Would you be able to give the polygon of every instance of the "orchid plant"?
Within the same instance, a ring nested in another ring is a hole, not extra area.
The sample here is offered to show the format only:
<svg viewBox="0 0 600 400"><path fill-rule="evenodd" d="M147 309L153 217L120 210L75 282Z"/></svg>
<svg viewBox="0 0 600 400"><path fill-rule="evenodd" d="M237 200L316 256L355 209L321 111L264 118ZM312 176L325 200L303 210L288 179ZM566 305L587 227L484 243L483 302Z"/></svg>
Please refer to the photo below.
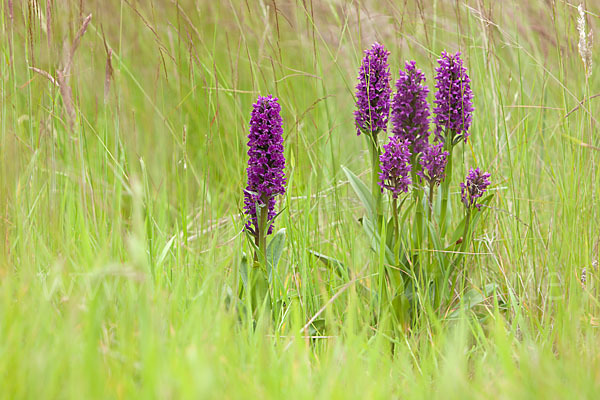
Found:
<svg viewBox="0 0 600 400"><path fill-rule="evenodd" d="M270 291L273 280L273 271L277 266L285 241L285 229L278 231L267 245L267 238L273 231L275 218L277 214L275 209L277 196L285 194L286 179L284 170L285 164L283 141L283 122L280 114L281 108L278 99L270 96L260 96L253 106L250 122L250 132L248 136L248 147L247 186L244 192L244 210L247 217L245 228L254 251L253 262L248 262L247 258L243 257L240 269L242 281L242 291L246 292L249 307L254 318L258 317L261 309L270 307Z"/></svg>
<svg viewBox="0 0 600 400"><path fill-rule="evenodd" d="M375 43L365 54L358 75L356 122L357 133L366 133L371 154L372 178L373 185L370 191L350 169L343 168L353 188L366 208L367 214L361 222L371 242L371 248L383 257L383 266L379 273L378 293L380 316L384 307L388 307L393 319L392 324L396 329L405 330L415 323L422 309L424 296L428 296L437 311L444 315L454 306L465 288L460 286L459 278L465 273L464 256L472 242L472 235L481 214L493 196L487 194L490 175L477 168L471 170L461 186L461 200L464 207L462 220L452 230L453 214L450 188L453 170L453 150L463 142L467 142L472 121L473 97L467 72L459 53L453 54L442 52L436 71L433 121L427 101L429 90L425 83L425 75L411 60L400 70L393 97L390 92L389 53L382 45ZM377 133L387 131L388 112L391 108L392 135L381 153ZM383 193L388 195L388 215L383 215ZM433 141L430 141L430 122L433 122Z"/></svg>

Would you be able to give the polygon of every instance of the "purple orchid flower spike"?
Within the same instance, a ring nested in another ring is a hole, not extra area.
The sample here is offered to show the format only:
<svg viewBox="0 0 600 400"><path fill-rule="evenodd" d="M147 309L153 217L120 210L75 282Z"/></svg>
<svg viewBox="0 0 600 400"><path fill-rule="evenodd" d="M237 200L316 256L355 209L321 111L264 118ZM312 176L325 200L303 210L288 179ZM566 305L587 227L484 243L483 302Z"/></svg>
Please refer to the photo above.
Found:
<svg viewBox="0 0 600 400"><path fill-rule="evenodd" d="M267 207L268 215L268 222L272 221L276 214L275 211L276 195L284 194L286 181L284 172L285 162L283 143L283 136L282 119L280 115L281 108L277 99L270 95L265 97L260 96L253 106L250 123L250 132L248 136L248 154L249 158L247 168L248 182L244 194L245 212L250 218L246 226L247 230L256 236L259 228L257 207ZM267 234L272 232L273 226L271 222Z"/></svg>
<svg viewBox="0 0 600 400"><path fill-rule="evenodd" d="M450 131L453 146L462 138L466 142L469 135L468 131L472 122L472 113L474 109L472 104L473 94L470 87L470 79L467 73L467 69L463 65L463 61L460 57L460 52L453 55L444 51L438 61L439 66L436 70L436 92L434 101L435 105L434 111L435 134L438 140L443 141Z"/></svg>
<svg viewBox="0 0 600 400"><path fill-rule="evenodd" d="M390 74L388 62L389 53L384 46L378 43L374 43L370 49L366 50L359 70L358 83L356 87L356 111L354 112L357 135L363 133L375 135L380 131L386 131L389 116L391 88L390 87Z"/></svg>
<svg viewBox="0 0 600 400"><path fill-rule="evenodd" d="M415 61L407 61L405 65L405 70L399 70L399 78L396 83L396 93L393 98L391 108L391 117L393 125L393 134L404 140L408 141L412 154L417 154L423 151L427 145L429 136L429 122L430 112L427 97L429 91L428 87L424 85L425 79L424 73L419 69L417 69Z"/></svg>
<svg viewBox="0 0 600 400"><path fill-rule="evenodd" d="M380 156L381 172L379 175L381 190L385 189L390 190L395 200L402 192L406 193L411 182L410 174L411 170L410 157L411 155L408 143L396 136L391 136L388 144L383 146L385 152Z"/></svg>
<svg viewBox="0 0 600 400"><path fill-rule="evenodd" d="M421 177L432 187L439 185L445 176L445 169L449 152L443 150L444 145L441 141L439 143L426 146L419 161L422 168L417 174Z"/></svg>
<svg viewBox="0 0 600 400"><path fill-rule="evenodd" d="M479 168L470 170L466 178L466 181L460 184L461 190L461 198L464 205L468 208L475 207L480 210L482 205L477 203L477 199L481 198L486 191L488 187L491 183L489 179L492 175L486 172L481 172Z"/></svg>

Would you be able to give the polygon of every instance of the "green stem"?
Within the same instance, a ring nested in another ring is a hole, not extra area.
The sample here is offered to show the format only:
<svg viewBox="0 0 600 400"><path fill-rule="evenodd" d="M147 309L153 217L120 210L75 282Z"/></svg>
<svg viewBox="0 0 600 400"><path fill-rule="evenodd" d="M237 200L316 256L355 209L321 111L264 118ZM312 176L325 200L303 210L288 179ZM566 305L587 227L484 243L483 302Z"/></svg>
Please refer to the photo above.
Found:
<svg viewBox="0 0 600 400"><path fill-rule="evenodd" d="M449 189L452 177L453 150L452 139L453 134L450 130L446 137L444 148L448 153L447 162L445 170L445 178L441 185L442 195L441 201L440 220L440 231L443 236L446 230L446 222L448 206L449 196Z"/></svg>
<svg viewBox="0 0 600 400"><path fill-rule="evenodd" d="M268 221L268 207L265 202L265 205L260 211L259 225L258 248L260 255L260 261L263 268L265 271L267 268L266 261L266 239L268 231L267 225Z"/></svg>
<svg viewBox="0 0 600 400"><path fill-rule="evenodd" d="M432 184L430 184L429 189L429 194L428 198L429 210L430 211L429 216L429 221L431 222L433 218L433 212L434 214L433 207L433 201L434 189L434 185Z"/></svg>
<svg viewBox="0 0 600 400"><path fill-rule="evenodd" d="M431 224L435 224L435 221L433 217L434 211L433 206L433 202L434 190L435 186L432 182L429 186L428 201L429 214L428 215L428 223ZM430 233L425 235L427 237L430 244L429 243L429 248L431 249L435 247L433 244L433 240L430 235L434 233ZM431 260L430 256L433 254L429 253L428 258L428 265L431 265ZM425 231L429 233L429 228Z"/></svg>
<svg viewBox="0 0 600 400"><path fill-rule="evenodd" d="M377 140L377 133L373 133L370 135L366 135L368 143L371 156L372 172L372 193L375 203L376 218L379 222L383 214L382 211L382 198L381 189L379 185L380 163L380 149Z"/></svg>
<svg viewBox="0 0 600 400"><path fill-rule="evenodd" d="M399 223L398 210L397 200L394 196L392 199L392 214L394 226L395 241L394 242L395 265L399 267L399 253L400 231Z"/></svg>
<svg viewBox="0 0 600 400"><path fill-rule="evenodd" d="M470 241L469 237L470 233L471 208L467 208L467 214L465 220L465 225L463 233L462 242L459 247L457 257L450 264L445 272L442 280L440 285L442 288L440 297L436 301L436 310L441 304L441 302L445 297L448 281L454 272L455 268L462 259L466 250L467 246ZM449 290L451 294L455 285Z"/></svg>
<svg viewBox="0 0 600 400"><path fill-rule="evenodd" d="M413 199L416 204L415 220L414 221L416 237L415 236L414 248L418 250L423 248L423 224L424 214L422 204L422 189L418 187L419 179L417 173L417 168L418 164L416 161L416 157L413 156L412 161L413 168L411 172L413 185L413 193L412 191Z"/></svg>
<svg viewBox="0 0 600 400"><path fill-rule="evenodd" d="M267 268L266 247L266 241L268 233L268 198L264 197L260 200L265 205L259 208L257 204L258 222L257 231L255 237L255 243L257 247L254 257L254 267L252 268L250 282L250 290L253 308L253 312L257 312L268 295L268 279L266 275Z"/></svg>
<svg viewBox="0 0 600 400"><path fill-rule="evenodd" d="M467 247L470 242L470 222L472 209L468 207L465 222L465 226L464 228L461 246L459 250L459 253L456 260L454 261L452 269L457 265L464 256L464 252L466 251Z"/></svg>

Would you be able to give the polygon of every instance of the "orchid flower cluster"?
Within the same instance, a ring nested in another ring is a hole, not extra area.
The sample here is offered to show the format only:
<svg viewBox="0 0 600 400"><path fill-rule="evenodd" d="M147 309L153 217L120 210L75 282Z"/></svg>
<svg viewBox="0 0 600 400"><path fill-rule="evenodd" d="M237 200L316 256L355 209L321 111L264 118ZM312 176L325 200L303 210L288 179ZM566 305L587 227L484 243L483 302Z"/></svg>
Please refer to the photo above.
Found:
<svg viewBox="0 0 600 400"><path fill-rule="evenodd" d="M424 72L417 67L415 61L407 61L399 72L394 94L390 92L389 52L378 42L365 52L359 72L356 93L355 125L358 134L366 134L372 155L372 177L377 186L372 188L370 201L364 202L370 217L362 220L376 250L381 251L381 243L385 242L386 263L393 266L385 271L389 298L397 304L407 304L418 297L406 288L420 289L434 294L436 306L448 306L451 298L450 283L460 272L457 268L468 245L480 212L492 196L484 196L490 184L490 174L476 168L469 171L464 182L460 184L461 201L464 206L464 218L453 233L450 228L452 212L450 192L453 164L452 156L454 148L469 139L473 110L473 95L467 70L460 54L442 53L435 71L435 91L432 112L427 101L429 90ZM379 147L378 133L387 131L388 118L392 123L391 135L381 151ZM391 219L385 218L382 211L382 195L389 192ZM355 188L361 185L355 175L344 169ZM406 321L407 310L396 312L397 322ZM363 187L361 200L368 190ZM440 185L441 189L436 198L436 189ZM438 250L442 255L431 256ZM408 203L406 211L401 208ZM409 271L402 274L398 270Z"/></svg>
<svg viewBox="0 0 600 400"><path fill-rule="evenodd" d="M396 326L405 326L416 319L419 311L418 301L424 294L434 296L433 303L436 307L450 307L456 296L456 278L463 272L460 267L482 209L489 203L491 196L486 194L491 174L472 168L460 186L461 202L464 207L464 217L453 232L450 228L453 213L450 189L453 165L453 150L462 142L467 142L472 124L473 100L469 77L460 54L442 53L435 71L435 92L432 112L427 100L429 93L424 72L418 68L415 61L407 61L400 71L392 94L389 53L382 44L375 43L365 53L359 70L354 117L357 135L365 136L371 154L372 172L371 192L350 169L342 168L367 209L367 217L361 220L375 250L386 256L385 283L380 289L387 293L378 299L388 299ZM281 229L267 245L267 236L273 232L277 196L284 194L286 185L281 108L277 98L260 96L252 109L248 139L247 187L244 191L244 210L247 217L245 228L255 249L253 268L248 268L248 262L241 268L242 279L251 299L251 309L254 314L268 302L273 270L277 267L285 232ZM390 120L392 126L391 135L380 148L379 133L387 133ZM385 218L383 196L387 191L391 218Z"/></svg>
<svg viewBox="0 0 600 400"><path fill-rule="evenodd" d="M430 109L427 100L429 90L425 83L425 74L417 68L415 61L407 61L404 70L400 69L395 93L391 99L389 65L387 61L390 53L379 43L374 43L370 49L366 50L359 72L356 97L355 123L358 135L362 132L375 136L378 132L387 130L388 113L391 108L392 135L380 158L379 184L382 190L388 189L396 199L401 192L408 193L412 172L421 179L432 189L439 185L445 178L445 169L451 149L461 139L467 141L472 120L473 107L472 102L473 96L470 86L470 80L459 53L453 55L444 51L438 61L439 66L436 70L435 99L434 116L433 121L435 137L433 144L429 142L430 119Z"/></svg>
<svg viewBox="0 0 600 400"><path fill-rule="evenodd" d="M257 101L253 106L250 121L250 131L248 137L247 187L244 191L244 209L247 219L245 230L253 240L255 250L253 268L249 268L246 260L241 267L242 279L249 295L252 313L257 317L259 311L268 303L270 278L269 270L274 267L272 258L268 258L267 236L273 232L274 222L276 215L275 205L277 196L285 194L286 179L284 170L285 164L283 141L283 122L281 116L281 107L277 98L270 96L259 96Z"/></svg>

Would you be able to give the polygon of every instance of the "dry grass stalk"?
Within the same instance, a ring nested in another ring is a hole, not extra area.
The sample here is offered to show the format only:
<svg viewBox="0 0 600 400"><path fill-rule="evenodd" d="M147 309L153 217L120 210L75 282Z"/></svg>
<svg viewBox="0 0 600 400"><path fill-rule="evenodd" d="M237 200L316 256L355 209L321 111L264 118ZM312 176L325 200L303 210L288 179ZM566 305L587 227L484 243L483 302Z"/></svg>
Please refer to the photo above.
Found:
<svg viewBox="0 0 600 400"><path fill-rule="evenodd" d="M35 16L39 22L39 28L45 33L47 33L47 21L46 16L45 16L39 1L34 0L29 4L31 4L32 12Z"/></svg>
<svg viewBox="0 0 600 400"><path fill-rule="evenodd" d="M586 35L586 22L585 11L580 3L578 7L579 16L577 22L577 29L579 33L579 37L578 50L585 68L586 78L590 77L592 73L592 46L593 36L591 28Z"/></svg>
<svg viewBox="0 0 600 400"><path fill-rule="evenodd" d="M107 104L110 87L110 85L113 73L112 61L112 49L108 49L107 52L107 56L105 73L104 92L104 101L106 105L106 102Z"/></svg>
<svg viewBox="0 0 600 400"><path fill-rule="evenodd" d="M9 51L9 62L12 67L13 63L13 52L12 37L13 21L14 23L13 16L13 5L12 0L8 0L7 4L8 8L8 15L10 23L10 27L11 33L7 35L8 39Z"/></svg>
<svg viewBox="0 0 600 400"><path fill-rule="evenodd" d="M108 97L110 88L111 80L113 75L112 56L112 49L110 49L106 42L106 39L103 32L103 41L107 56L105 71L104 94L104 103L106 104L108 101Z"/></svg>
<svg viewBox="0 0 600 400"><path fill-rule="evenodd" d="M77 33L69 49L66 43L63 49L63 57L62 68L59 68L56 73L56 78L67 114L67 118L70 128L73 129L76 118L76 113L73 100L72 90L69 84L70 78L70 74L73 62L73 57L78 47L82 37L85 33L93 15L89 14L84 20L81 27Z"/></svg>
<svg viewBox="0 0 600 400"><path fill-rule="evenodd" d="M82 37L85 33L90 22L93 14L89 14L84 20L81 27L75 36L71 46L70 50L63 55L63 73L69 80L70 70L72 66L73 57L80 43Z"/></svg>
<svg viewBox="0 0 600 400"><path fill-rule="evenodd" d="M52 15L51 12L51 2L52 1L48 0L46 2L46 32L47 36L48 46L50 49L52 39L51 28Z"/></svg>
<svg viewBox="0 0 600 400"><path fill-rule="evenodd" d="M72 92L71 88L68 83L68 78L65 76L63 71L60 69L55 73L57 74L56 78L63 101L67 115L68 122L71 129L73 129L76 118L76 114L73 101Z"/></svg>
<svg viewBox="0 0 600 400"><path fill-rule="evenodd" d="M51 74L46 71L40 69L35 67L30 67L30 69L37 73L46 78L53 84L56 86L60 86L59 85L55 79L53 78Z"/></svg>

